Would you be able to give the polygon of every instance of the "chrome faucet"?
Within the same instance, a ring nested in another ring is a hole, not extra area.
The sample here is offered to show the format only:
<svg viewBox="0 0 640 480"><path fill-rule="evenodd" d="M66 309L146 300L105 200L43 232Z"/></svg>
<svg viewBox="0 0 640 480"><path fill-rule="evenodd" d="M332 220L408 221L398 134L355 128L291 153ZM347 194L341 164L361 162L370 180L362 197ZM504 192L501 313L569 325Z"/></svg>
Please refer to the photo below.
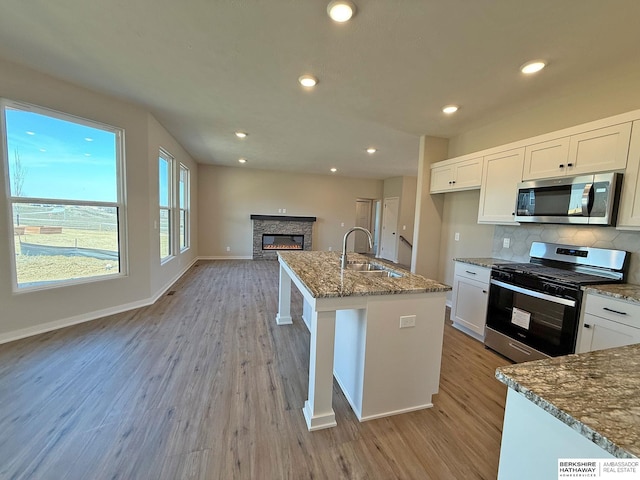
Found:
<svg viewBox="0 0 640 480"><path fill-rule="evenodd" d="M343 247L341 259L341 268L344 269L347 264L347 255L346 251L347 247L347 241L348 237L352 232L357 231L362 231L366 233L368 237L369 244L369 248L373 248L373 241L371 233L367 229L360 227L352 227L344 236L343 243Z"/></svg>

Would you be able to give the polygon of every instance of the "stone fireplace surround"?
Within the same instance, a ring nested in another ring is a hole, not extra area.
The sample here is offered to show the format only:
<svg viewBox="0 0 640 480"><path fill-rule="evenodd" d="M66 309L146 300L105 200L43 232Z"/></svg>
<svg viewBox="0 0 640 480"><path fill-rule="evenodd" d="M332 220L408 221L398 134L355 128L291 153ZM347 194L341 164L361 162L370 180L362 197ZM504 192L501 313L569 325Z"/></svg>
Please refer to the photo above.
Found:
<svg viewBox="0 0 640 480"><path fill-rule="evenodd" d="M293 216L277 215L264 215L252 214L250 217L253 224L253 260L272 259L277 260L277 250L262 250L262 238L263 234L304 235L303 250L312 250L312 230L313 224L316 220L316 217Z"/></svg>

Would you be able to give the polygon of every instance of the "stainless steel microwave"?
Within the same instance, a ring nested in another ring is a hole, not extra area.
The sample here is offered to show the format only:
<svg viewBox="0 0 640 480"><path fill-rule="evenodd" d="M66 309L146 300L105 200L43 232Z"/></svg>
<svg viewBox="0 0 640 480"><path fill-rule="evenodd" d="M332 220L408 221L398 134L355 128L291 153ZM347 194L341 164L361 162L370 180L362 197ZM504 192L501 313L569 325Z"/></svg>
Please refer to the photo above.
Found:
<svg viewBox="0 0 640 480"><path fill-rule="evenodd" d="M621 173L608 173L523 182L518 184L515 220L519 222L569 224L608 225L615 225L617 214L622 177Z"/></svg>

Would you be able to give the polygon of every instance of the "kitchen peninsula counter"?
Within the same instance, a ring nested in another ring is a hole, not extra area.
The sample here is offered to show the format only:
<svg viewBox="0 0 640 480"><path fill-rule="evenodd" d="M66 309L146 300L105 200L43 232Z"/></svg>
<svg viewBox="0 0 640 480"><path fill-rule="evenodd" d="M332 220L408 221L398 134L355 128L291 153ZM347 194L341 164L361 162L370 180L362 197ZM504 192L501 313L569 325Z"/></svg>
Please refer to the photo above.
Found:
<svg viewBox="0 0 640 480"><path fill-rule="evenodd" d="M278 252L278 257L284 261L315 298L400 294L409 293L444 292L449 291L451 287L412 273L402 268L379 261L364 255L353 253L348 254L349 261L366 262L381 266L402 276L398 278L364 275L356 271L341 269L340 264L341 254L337 252L309 251L311 252Z"/></svg>
<svg viewBox="0 0 640 480"><path fill-rule="evenodd" d="M459 258L454 258L454 261L487 268L491 268L495 265L511 263L515 263L513 261L509 260L502 259L490 257L480 257L468 258L463 257Z"/></svg>
<svg viewBox="0 0 640 480"><path fill-rule="evenodd" d="M278 252L280 271L278 325L291 324L291 287L293 282L304 298L302 318L310 332L310 349L308 398L304 405L303 412L309 431L337 426L332 404L333 378L337 381L357 417L361 421L432 407L432 395L438 393L446 294L451 287L361 254L348 253L349 261L377 264L399 276L384 276L341 268L340 253L311 251L293 252ZM406 368L417 364L421 368Z"/></svg>
<svg viewBox="0 0 640 480"><path fill-rule="evenodd" d="M640 407L638 403L640 392L640 344L525 363L499 368L495 376L509 387L500 461L499 478L511 478L515 471L521 472L526 469L527 460L516 456L530 455L531 465L537 465L537 476L542 474L540 469L547 468L546 472L556 474L557 458L640 458ZM526 431L527 450L517 447L522 431ZM536 478L550 478L543 475Z"/></svg>
<svg viewBox="0 0 640 480"><path fill-rule="evenodd" d="M613 284L593 285L581 287L587 293L593 293L633 303L640 304L640 285L624 283L620 284Z"/></svg>

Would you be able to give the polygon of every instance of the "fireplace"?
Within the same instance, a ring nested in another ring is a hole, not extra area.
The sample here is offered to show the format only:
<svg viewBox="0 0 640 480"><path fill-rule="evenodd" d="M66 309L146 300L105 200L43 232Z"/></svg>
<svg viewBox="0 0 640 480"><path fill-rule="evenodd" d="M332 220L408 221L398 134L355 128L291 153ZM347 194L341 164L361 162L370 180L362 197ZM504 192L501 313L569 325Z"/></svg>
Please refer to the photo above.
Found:
<svg viewBox="0 0 640 480"><path fill-rule="evenodd" d="M313 224L317 217L290 216L280 215L266 215L252 214L251 218L253 225L253 259L260 260L267 259L276 260L278 251L289 251L312 250L312 242Z"/></svg>
<svg viewBox="0 0 640 480"><path fill-rule="evenodd" d="M262 250L304 250L304 235L270 234L262 234Z"/></svg>

